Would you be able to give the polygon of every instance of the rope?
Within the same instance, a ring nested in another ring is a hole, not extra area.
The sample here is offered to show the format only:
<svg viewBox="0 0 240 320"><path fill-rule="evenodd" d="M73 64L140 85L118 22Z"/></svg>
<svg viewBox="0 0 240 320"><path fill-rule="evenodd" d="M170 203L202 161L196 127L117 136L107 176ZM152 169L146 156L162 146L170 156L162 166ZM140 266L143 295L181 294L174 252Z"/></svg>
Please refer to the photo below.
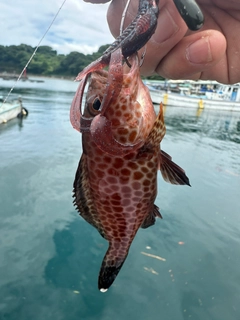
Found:
<svg viewBox="0 0 240 320"><path fill-rule="evenodd" d="M36 48L26 64L23 69L19 76L10 90L7 95L3 102L4 104L7 101L10 95L16 86L18 81L20 80L24 72L32 60L38 49L41 43L52 26L61 10L63 6L67 0L64 0L58 10L54 17L49 26L43 35L38 44Z"/></svg>

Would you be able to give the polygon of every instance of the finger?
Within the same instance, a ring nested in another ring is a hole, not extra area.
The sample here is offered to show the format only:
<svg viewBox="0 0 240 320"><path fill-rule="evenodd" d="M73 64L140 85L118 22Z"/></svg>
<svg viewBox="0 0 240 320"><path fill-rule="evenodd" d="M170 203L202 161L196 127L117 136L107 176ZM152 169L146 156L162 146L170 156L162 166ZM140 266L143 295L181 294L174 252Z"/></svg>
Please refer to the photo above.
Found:
<svg viewBox="0 0 240 320"><path fill-rule="evenodd" d="M237 82L235 80L235 82L230 80L228 74L228 65L226 57L224 56L220 61L213 66L209 66L206 70L193 74L189 75L184 75L180 78L182 79L191 80L214 80L219 82L228 84L232 83L232 84Z"/></svg>
<svg viewBox="0 0 240 320"><path fill-rule="evenodd" d="M107 15L107 19L111 33L115 38L119 35L120 31L120 25L122 17L122 14L127 2L127 0L123 0L121 1L117 0L113 0L110 5L108 9ZM128 8L125 18L124 23L124 28L134 19L137 13L138 3L138 1L134 1L132 0L129 5Z"/></svg>
<svg viewBox="0 0 240 320"><path fill-rule="evenodd" d="M168 0L161 0L160 3L160 12L158 20L157 28L155 32L150 40L147 45L147 49L143 65L140 71L145 75L149 75L153 73L157 67L161 59L182 39L185 34L187 29L186 25L179 14L173 2ZM119 29L122 12L126 3L126 1L113 0L109 7L107 16L110 29L114 37L119 36ZM125 27L133 20L136 15L138 6L138 1L131 0L125 19Z"/></svg>
<svg viewBox="0 0 240 320"><path fill-rule="evenodd" d="M173 2L168 0L161 9L159 14L157 27L155 32L147 44L147 49L143 65L142 64L141 73L144 75L150 75L154 73L159 63L184 36L187 30L187 26L179 14Z"/></svg>
<svg viewBox="0 0 240 320"><path fill-rule="evenodd" d="M215 70L211 77L216 76L217 69L212 68L221 61L222 68L218 72L218 79L221 73L227 73L227 65L224 63L223 58L226 52L226 39L221 32L213 30L206 30L191 35L184 38L171 50L165 58L163 58L156 69L156 72L164 77L173 79L186 78L192 78L196 76L196 74L204 72L205 76L208 74L207 70L210 69Z"/></svg>

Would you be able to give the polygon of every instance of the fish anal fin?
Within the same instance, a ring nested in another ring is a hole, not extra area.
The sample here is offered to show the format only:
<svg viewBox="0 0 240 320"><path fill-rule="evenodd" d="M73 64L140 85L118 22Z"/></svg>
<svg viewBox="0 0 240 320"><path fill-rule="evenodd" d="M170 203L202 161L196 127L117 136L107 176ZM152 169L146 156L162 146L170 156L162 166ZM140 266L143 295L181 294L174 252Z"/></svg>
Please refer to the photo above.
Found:
<svg viewBox="0 0 240 320"><path fill-rule="evenodd" d="M159 154L159 168L163 177L164 180L172 184L179 185L186 185L190 186L190 183L188 178L185 173L185 172L182 168L172 161L171 157L168 154L161 150Z"/></svg>
<svg viewBox="0 0 240 320"><path fill-rule="evenodd" d="M155 224L155 218L158 217L162 219L162 216L160 212L158 207L155 204L153 209L154 210L150 212L143 222L141 226L141 228L145 229Z"/></svg>

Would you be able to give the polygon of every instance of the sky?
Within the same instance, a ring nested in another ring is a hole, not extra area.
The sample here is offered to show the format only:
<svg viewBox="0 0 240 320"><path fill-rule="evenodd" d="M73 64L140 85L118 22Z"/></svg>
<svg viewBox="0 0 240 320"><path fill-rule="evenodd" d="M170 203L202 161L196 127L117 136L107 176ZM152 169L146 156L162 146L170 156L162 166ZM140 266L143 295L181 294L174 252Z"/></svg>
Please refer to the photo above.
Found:
<svg viewBox="0 0 240 320"><path fill-rule="evenodd" d="M49 45L59 53L63 54L67 54L73 51L77 51L86 54L94 52L98 50L99 46L113 42L113 38L108 28L106 20L106 15L108 4L94 4L86 3L82 0L66 0L60 12L51 28L41 43L41 45ZM51 23L55 15L63 3L63 0L0 0L0 45L8 46L9 45L18 45L22 43L36 47Z"/></svg>

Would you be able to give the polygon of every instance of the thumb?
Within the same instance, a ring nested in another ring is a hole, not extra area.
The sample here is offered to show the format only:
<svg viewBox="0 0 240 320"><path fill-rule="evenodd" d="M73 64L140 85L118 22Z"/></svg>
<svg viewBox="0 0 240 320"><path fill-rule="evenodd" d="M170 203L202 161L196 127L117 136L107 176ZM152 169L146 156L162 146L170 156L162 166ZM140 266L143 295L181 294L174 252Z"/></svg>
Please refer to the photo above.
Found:
<svg viewBox="0 0 240 320"><path fill-rule="evenodd" d="M186 78L191 78L191 75L195 75L204 71L211 68L221 60L226 52L226 40L222 33L214 30L208 30L200 32L185 37L164 57L156 68L156 72L163 76L163 77L175 79Z"/></svg>

